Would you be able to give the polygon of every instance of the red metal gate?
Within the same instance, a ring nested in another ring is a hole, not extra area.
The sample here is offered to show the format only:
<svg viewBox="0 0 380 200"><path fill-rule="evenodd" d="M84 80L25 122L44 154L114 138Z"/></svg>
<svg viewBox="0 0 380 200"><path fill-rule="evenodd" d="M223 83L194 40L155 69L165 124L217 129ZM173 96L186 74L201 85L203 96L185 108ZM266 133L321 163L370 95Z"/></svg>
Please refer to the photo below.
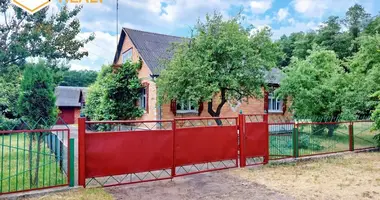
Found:
<svg viewBox="0 0 380 200"><path fill-rule="evenodd" d="M257 115L239 115L239 120L240 126L239 132L241 133L240 142L240 167L255 165L264 164L268 163L269 159L269 145L268 122L268 114L259 114Z"/></svg>
<svg viewBox="0 0 380 200"><path fill-rule="evenodd" d="M170 120L142 121L118 121L86 122L84 118L79 118L79 185L85 186L109 186L166 179L171 179L177 176L181 176L203 172L238 167L237 117L232 117L228 118L189 118Z"/></svg>

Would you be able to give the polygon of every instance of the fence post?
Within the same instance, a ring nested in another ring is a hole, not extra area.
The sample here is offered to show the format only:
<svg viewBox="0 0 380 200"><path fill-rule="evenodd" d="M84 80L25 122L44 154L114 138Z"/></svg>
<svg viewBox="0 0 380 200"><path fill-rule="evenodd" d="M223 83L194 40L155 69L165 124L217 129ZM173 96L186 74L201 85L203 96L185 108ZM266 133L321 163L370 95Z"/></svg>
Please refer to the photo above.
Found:
<svg viewBox="0 0 380 200"><path fill-rule="evenodd" d="M299 156L298 140L298 124L295 124L295 127L293 129L293 138L292 142L293 146L293 157L296 158Z"/></svg>
<svg viewBox="0 0 380 200"><path fill-rule="evenodd" d="M263 117L263 123L264 123L266 128L265 129L267 136L266 135L267 140L266 142L268 146L267 145L266 151L266 155L264 157L264 164L268 164L269 160L269 134L268 114L266 113Z"/></svg>
<svg viewBox="0 0 380 200"><path fill-rule="evenodd" d="M349 127L349 149L350 151L354 151L354 137L353 126L353 122L350 122Z"/></svg>
<svg viewBox="0 0 380 200"><path fill-rule="evenodd" d="M78 161L79 159L78 166L79 170L78 179L78 185L80 185L84 187L86 187L85 179L85 140L86 120L85 118L79 118L78 121Z"/></svg>
<svg viewBox="0 0 380 200"><path fill-rule="evenodd" d="M176 141L175 143L176 126L176 122L174 118L172 121L172 130L173 136L172 134L173 146L173 156L172 154L173 158L171 172L171 176L173 179L176 175L176 171L175 154L176 150L175 152L176 145L175 147Z"/></svg>
<svg viewBox="0 0 380 200"><path fill-rule="evenodd" d="M245 132L244 134L245 126L245 116L243 114L239 114L238 118L239 120L239 151L240 167L245 167L246 165L246 160L244 148L245 148Z"/></svg>
<svg viewBox="0 0 380 200"><path fill-rule="evenodd" d="M70 154L70 170L69 168L70 175L69 179L70 179L69 185L70 187L74 187L75 183L75 159L74 155L75 147L75 139L73 138L71 138L69 142L70 142L70 150L69 148Z"/></svg>

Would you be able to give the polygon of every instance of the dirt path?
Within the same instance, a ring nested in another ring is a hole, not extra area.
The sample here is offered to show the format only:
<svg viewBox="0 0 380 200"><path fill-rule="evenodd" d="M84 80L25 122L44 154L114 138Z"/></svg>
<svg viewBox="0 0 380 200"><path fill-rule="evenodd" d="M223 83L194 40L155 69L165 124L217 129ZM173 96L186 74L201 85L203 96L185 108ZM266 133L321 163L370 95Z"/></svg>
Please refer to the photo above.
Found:
<svg viewBox="0 0 380 200"><path fill-rule="evenodd" d="M233 176L229 171L221 171L219 172L213 172L194 175L173 179L173 181L161 181L116 187L106 188L106 192L110 193L115 199L144 199L148 200L155 199L176 200L178 199L182 200L199 199L240 199L244 200L253 199L261 199L259 200L269 199L284 200L293 199L292 197L284 195L278 192L269 189L264 186Z"/></svg>

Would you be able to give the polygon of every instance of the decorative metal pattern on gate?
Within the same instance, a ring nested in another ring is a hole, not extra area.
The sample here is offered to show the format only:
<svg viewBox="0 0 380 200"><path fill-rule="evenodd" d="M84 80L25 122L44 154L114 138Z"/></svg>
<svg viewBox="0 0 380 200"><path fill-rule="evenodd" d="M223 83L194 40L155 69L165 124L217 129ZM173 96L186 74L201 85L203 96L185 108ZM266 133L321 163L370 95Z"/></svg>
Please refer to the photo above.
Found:
<svg viewBox="0 0 380 200"><path fill-rule="evenodd" d="M175 151L174 162L176 167L175 170L175 175L179 176L203 172L238 167L238 148L237 144L238 140L237 133L237 117L231 117L229 118L188 118L176 119L175 140Z"/></svg>

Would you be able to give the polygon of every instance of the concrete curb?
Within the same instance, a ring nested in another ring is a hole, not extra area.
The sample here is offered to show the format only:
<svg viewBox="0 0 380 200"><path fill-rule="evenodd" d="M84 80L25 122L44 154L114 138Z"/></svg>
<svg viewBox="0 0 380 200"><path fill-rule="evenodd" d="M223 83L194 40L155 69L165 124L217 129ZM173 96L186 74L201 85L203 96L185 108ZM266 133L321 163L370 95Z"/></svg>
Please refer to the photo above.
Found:
<svg viewBox="0 0 380 200"><path fill-rule="evenodd" d="M61 187L45 189L37 190L26 192L15 193L3 195L0 196L0 200L5 199L10 200L14 200L22 198L29 198L41 196L48 194L60 192L63 192L71 190L77 190L83 187L79 187L78 186L74 187Z"/></svg>

